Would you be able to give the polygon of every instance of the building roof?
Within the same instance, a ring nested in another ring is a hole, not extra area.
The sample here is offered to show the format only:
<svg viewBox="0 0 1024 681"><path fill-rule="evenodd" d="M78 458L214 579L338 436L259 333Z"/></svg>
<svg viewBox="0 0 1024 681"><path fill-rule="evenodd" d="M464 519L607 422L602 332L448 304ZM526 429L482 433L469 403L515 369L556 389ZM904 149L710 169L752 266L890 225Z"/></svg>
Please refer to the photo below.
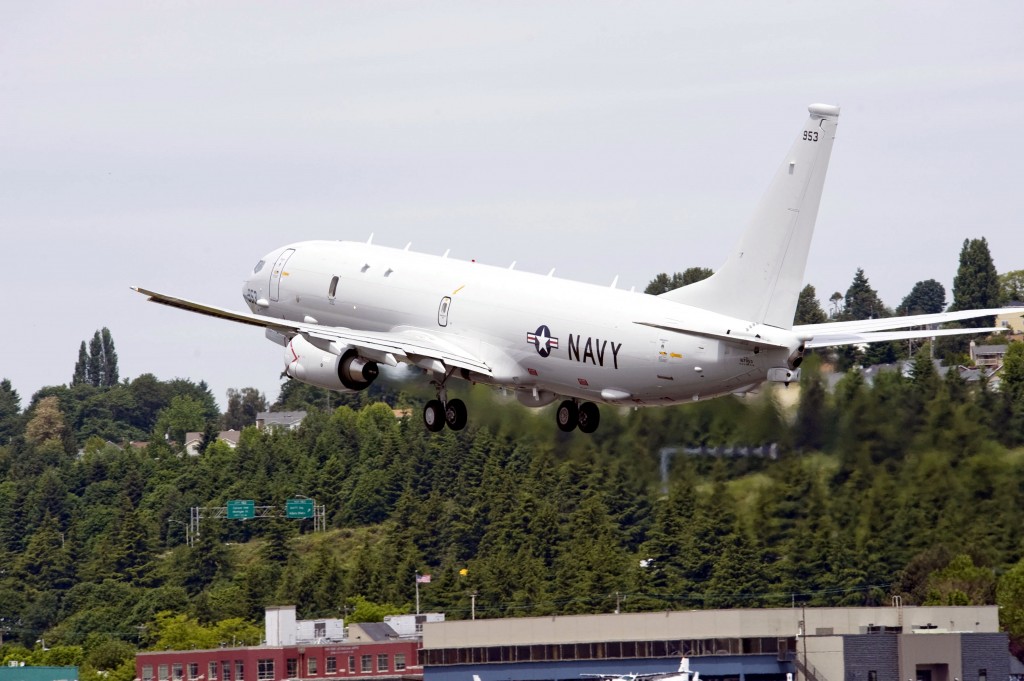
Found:
<svg viewBox="0 0 1024 681"><path fill-rule="evenodd" d="M256 415L256 426L262 428L270 426L293 428L297 427L307 415L307 411L283 411L279 412L261 412Z"/></svg>
<svg viewBox="0 0 1024 681"><path fill-rule="evenodd" d="M366 622L362 623L349 623L349 636L350 640L367 639L375 642L393 640L399 638L397 632L389 625L385 623L377 623Z"/></svg>

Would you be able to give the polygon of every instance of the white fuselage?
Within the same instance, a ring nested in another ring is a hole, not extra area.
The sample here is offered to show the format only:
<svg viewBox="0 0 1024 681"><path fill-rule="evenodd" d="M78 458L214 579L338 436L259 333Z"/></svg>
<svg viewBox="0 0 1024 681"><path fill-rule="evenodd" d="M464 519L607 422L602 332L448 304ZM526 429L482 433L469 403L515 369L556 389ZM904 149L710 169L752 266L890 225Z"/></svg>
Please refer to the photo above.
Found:
<svg viewBox="0 0 1024 681"><path fill-rule="evenodd" d="M288 245L266 256L263 266L249 276L242 293L253 312L275 318L369 331L417 333L447 343L479 358L491 368L492 376L473 373L461 376L475 381L514 388L524 403L542 406L559 395L612 404L660 405L691 401L749 389L765 380L768 368L785 365L789 352L777 349L757 349L698 334L755 333L796 350L801 343L790 331L764 327L649 295L475 263L356 242L310 241ZM651 324L697 330L696 334L652 328Z"/></svg>

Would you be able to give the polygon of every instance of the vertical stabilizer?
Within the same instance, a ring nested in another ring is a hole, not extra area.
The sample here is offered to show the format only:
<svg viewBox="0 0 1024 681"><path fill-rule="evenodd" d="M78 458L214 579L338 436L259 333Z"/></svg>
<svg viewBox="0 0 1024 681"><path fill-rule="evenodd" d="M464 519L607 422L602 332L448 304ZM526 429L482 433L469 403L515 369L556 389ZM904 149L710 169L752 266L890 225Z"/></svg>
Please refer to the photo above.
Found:
<svg viewBox="0 0 1024 681"><path fill-rule="evenodd" d="M799 294L803 286L804 272L838 120L839 107L814 103L809 108L810 116L774 177L739 244L724 265L709 278L661 295L666 299L739 318L781 328L791 328Z"/></svg>

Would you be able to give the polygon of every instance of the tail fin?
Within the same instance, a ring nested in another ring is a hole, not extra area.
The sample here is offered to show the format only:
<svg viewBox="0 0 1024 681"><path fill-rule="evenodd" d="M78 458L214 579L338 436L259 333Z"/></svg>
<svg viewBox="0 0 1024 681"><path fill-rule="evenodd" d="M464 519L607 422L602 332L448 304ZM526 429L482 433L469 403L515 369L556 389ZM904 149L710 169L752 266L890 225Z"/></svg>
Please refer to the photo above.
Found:
<svg viewBox="0 0 1024 681"><path fill-rule="evenodd" d="M737 248L719 270L705 280L662 294L667 299L743 319L781 328L791 329L800 290L803 286L803 276L839 115L839 107L813 103L809 108L810 116L762 199Z"/></svg>

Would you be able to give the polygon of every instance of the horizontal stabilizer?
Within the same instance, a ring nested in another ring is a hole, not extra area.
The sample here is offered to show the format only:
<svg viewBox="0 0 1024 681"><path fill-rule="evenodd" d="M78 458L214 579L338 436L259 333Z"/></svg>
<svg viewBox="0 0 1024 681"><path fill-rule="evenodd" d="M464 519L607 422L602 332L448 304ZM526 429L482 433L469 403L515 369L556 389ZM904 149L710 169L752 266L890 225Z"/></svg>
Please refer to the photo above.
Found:
<svg viewBox="0 0 1024 681"><path fill-rule="evenodd" d="M809 349L845 345L864 344L869 343L959 335L973 333L990 334L1004 332L1008 330L1001 327L986 327L988 328L952 329L927 329L892 331L866 332L837 332L815 335L812 340L805 341L805 347Z"/></svg>
<svg viewBox="0 0 1024 681"><path fill-rule="evenodd" d="M810 325L801 325L793 327L793 331L802 337L817 337L823 333L876 331L947 323L980 317L1010 314L1018 314L1024 316L1024 307L1006 307L1001 308L947 312L931 314L823 323Z"/></svg>

